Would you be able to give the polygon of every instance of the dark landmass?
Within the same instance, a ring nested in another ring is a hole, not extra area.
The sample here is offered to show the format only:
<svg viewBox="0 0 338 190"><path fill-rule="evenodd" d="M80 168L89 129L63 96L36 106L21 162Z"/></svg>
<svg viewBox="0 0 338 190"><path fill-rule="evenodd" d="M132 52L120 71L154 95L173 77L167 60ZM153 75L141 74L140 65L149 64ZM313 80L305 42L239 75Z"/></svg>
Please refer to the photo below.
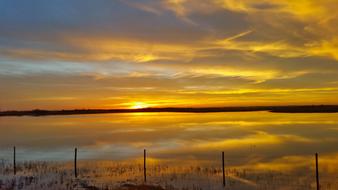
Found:
<svg viewBox="0 0 338 190"><path fill-rule="evenodd" d="M151 112L174 112L197 113L220 112L238 112L261 111L266 111L280 113L338 113L338 105L305 105L303 106L260 106L238 107L220 107L198 108L154 108L132 109L85 109L63 110L39 110L39 109L27 111L1 111L0 116L37 116L60 115L65 115L88 114L92 114L115 113L128 113Z"/></svg>
<svg viewBox="0 0 338 190"><path fill-rule="evenodd" d="M124 183L123 185L122 183L120 187L113 188L112 190L166 190L160 186L156 185L143 184L139 185L134 184ZM85 182L84 183L83 181L79 183L79 187L82 189L87 190L100 190L104 189L102 187L98 187L89 185ZM170 190L176 190L172 187L170 187Z"/></svg>

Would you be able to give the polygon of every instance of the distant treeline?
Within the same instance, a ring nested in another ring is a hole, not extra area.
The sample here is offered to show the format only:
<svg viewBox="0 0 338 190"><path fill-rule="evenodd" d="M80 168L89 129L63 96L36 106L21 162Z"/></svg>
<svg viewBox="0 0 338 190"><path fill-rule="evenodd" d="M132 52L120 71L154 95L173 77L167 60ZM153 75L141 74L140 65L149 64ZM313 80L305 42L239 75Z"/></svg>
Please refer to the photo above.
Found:
<svg viewBox="0 0 338 190"><path fill-rule="evenodd" d="M338 112L338 105L306 105L302 106L259 106L237 107L219 107L197 108L154 108L132 109L85 109L63 110L42 110L38 109L27 111L1 111L0 116L36 116L59 115L64 115L87 114L92 114L115 113L126 113L149 112L177 112L196 113L219 112L237 112L260 111L264 111L284 113L334 113Z"/></svg>

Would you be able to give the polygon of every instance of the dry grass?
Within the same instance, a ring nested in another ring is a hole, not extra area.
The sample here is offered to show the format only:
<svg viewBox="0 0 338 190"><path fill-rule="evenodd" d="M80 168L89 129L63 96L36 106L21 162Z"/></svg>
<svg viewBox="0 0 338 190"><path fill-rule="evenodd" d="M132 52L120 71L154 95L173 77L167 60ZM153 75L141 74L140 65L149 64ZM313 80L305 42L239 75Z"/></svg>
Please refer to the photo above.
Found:
<svg viewBox="0 0 338 190"><path fill-rule="evenodd" d="M0 189L16 189L39 190L45 189L66 190L71 189L114 190L191 190L212 189L219 190L223 189L221 179L222 174L219 167L210 165L202 166L193 165L175 166L158 163L149 166L147 173L148 184L143 184L143 166L139 161L131 162L99 161L81 161L79 164L79 175L76 180L73 175L72 163L52 162L30 162L20 163L17 168L18 172L16 176L13 176L12 166L7 162L0 164ZM226 169L226 178L227 188L234 190L252 189L287 190L305 190L314 189L314 177L310 168L299 168L295 170L286 172L267 170L257 170L233 167ZM322 183L322 189L329 190L337 189L338 185L338 181L333 181Z"/></svg>

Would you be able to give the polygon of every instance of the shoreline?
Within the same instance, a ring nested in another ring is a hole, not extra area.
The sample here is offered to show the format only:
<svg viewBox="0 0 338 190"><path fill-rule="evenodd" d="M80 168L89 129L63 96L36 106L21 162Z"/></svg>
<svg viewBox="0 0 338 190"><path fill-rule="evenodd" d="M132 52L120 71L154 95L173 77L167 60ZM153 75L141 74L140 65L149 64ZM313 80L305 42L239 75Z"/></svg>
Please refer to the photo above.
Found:
<svg viewBox="0 0 338 190"><path fill-rule="evenodd" d="M38 109L26 111L0 111L0 117L9 116L39 116L62 115L72 115L95 114L118 113L142 113L161 112L196 113L201 113L224 112L243 112L264 111L268 111L274 113L338 113L338 105L305 105L301 106L259 106L237 107L215 107L193 108L175 108L171 107L165 108L152 108L130 109L83 109L61 110L42 110Z"/></svg>

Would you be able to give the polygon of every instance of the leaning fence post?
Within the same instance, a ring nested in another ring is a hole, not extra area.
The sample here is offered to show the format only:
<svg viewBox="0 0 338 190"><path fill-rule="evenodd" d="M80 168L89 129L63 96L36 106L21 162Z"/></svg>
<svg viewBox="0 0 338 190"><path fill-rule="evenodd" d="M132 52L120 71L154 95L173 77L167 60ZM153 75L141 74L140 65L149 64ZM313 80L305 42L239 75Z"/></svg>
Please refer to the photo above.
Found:
<svg viewBox="0 0 338 190"><path fill-rule="evenodd" d="M316 184L317 190L320 190L319 178L318 165L318 153L316 153L315 156L316 170Z"/></svg>
<svg viewBox="0 0 338 190"><path fill-rule="evenodd" d="M144 182L146 183L147 180L146 175L146 149L144 149Z"/></svg>
<svg viewBox="0 0 338 190"><path fill-rule="evenodd" d="M76 179L77 177L77 148L75 148L74 155L74 173Z"/></svg>
<svg viewBox="0 0 338 190"><path fill-rule="evenodd" d="M13 150L13 170L15 176L16 174L16 148L14 145Z"/></svg>
<svg viewBox="0 0 338 190"><path fill-rule="evenodd" d="M224 159L224 150L222 153L222 167L223 181L223 186L224 188L226 184L225 183L225 172Z"/></svg>

